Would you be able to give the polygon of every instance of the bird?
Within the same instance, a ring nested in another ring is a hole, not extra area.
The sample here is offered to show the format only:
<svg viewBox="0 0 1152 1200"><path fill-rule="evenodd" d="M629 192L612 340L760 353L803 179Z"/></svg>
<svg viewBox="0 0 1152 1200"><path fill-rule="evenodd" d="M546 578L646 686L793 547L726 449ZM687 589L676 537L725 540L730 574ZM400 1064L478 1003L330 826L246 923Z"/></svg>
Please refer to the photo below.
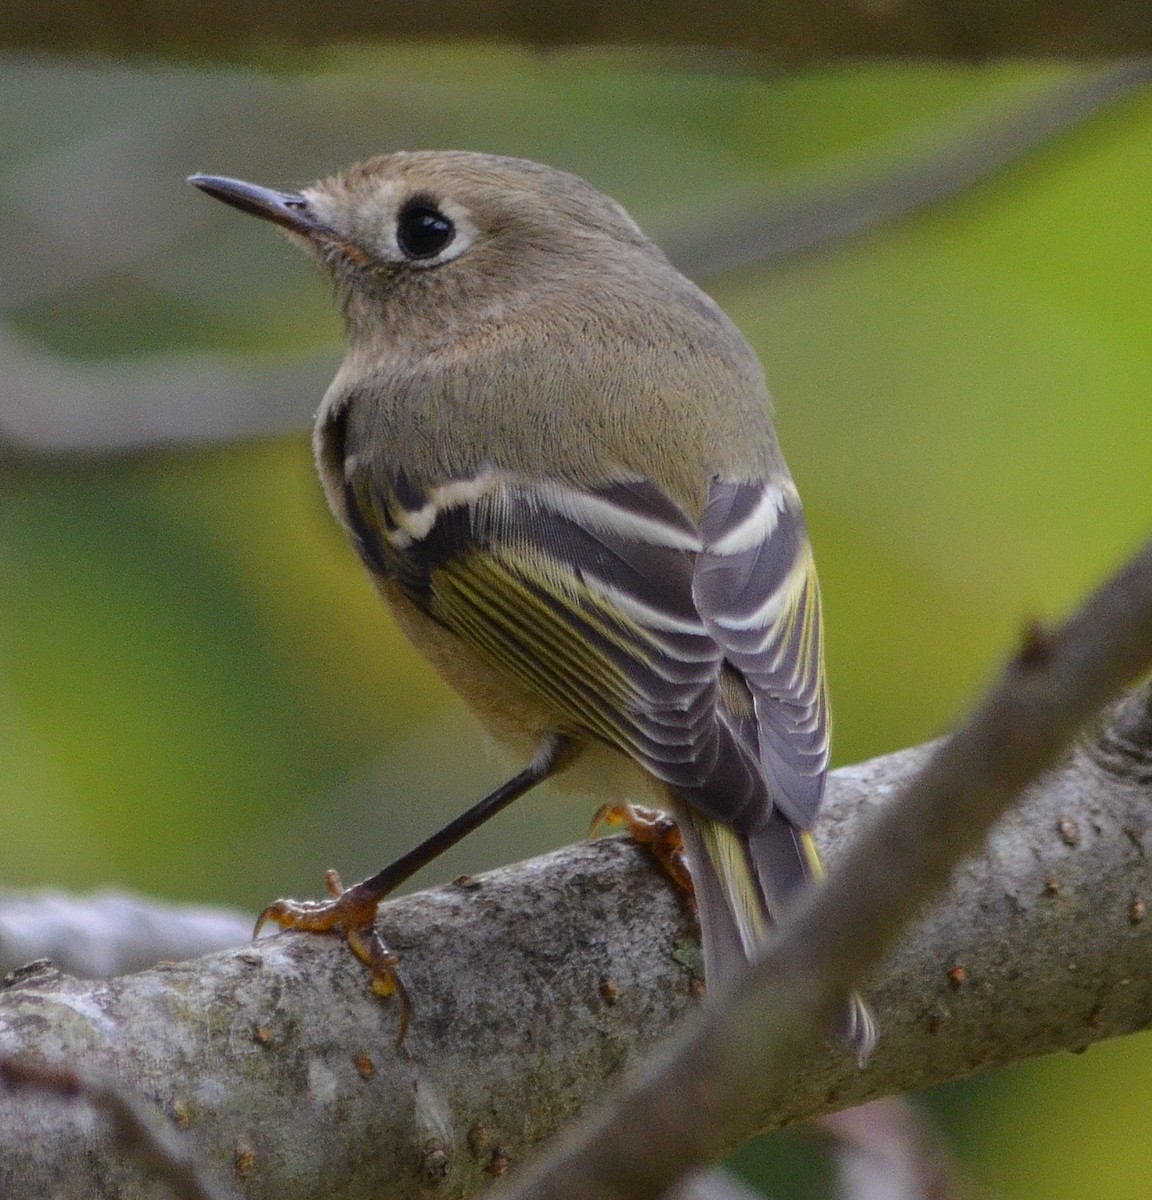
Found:
<svg viewBox="0 0 1152 1200"><path fill-rule="evenodd" d="M327 500L400 628L492 733L526 764L520 772L400 860L348 889L329 871L327 901L275 901L260 917L286 927L343 932L383 995L400 993L402 1041L410 1007L396 959L373 926L376 906L403 879L519 795L554 775L582 794L650 802L678 825L700 917L706 983L711 989L762 953L784 911L823 872L811 833L825 792L830 730L819 585L801 503L775 434L770 394L756 353L713 299L678 271L620 204L572 174L528 160L472 152L417 150L382 154L294 192L203 173L188 181L212 197L273 223L310 254L330 282L346 329L347 353L318 409L314 453ZM878 1035L867 1005L853 994L838 1032L864 1062Z"/></svg>

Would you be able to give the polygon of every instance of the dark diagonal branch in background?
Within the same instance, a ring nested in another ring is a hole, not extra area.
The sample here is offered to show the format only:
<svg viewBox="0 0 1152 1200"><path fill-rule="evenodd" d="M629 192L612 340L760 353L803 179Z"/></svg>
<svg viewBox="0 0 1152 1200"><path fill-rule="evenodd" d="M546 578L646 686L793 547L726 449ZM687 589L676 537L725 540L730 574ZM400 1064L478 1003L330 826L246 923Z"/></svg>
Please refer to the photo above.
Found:
<svg viewBox="0 0 1152 1200"><path fill-rule="evenodd" d="M870 177L839 181L797 197L759 199L739 209L720 210L697 219L679 235L673 233L661 240L670 257L688 276L706 282L727 271L796 258L841 244L974 187L1152 80L1152 60L1140 59L1065 79L989 118L981 127L936 140L928 148Z"/></svg>
<svg viewBox="0 0 1152 1200"><path fill-rule="evenodd" d="M686 1171L731 1149L762 1128L805 1071L822 1031L831 1028L847 992L881 961L907 923L943 888L960 859L980 846L989 829L1030 781L1056 763L1080 728L1133 677L1152 666L1152 541L1065 624L1052 634L1033 627L1003 677L965 724L933 750L923 768L885 811L855 840L824 888L814 891L783 926L778 944L732 989L713 997L697 1021L643 1070L642 1074L504 1194L522 1200L641 1200L659 1195Z"/></svg>
<svg viewBox="0 0 1152 1200"><path fill-rule="evenodd" d="M708 1011L679 1044L697 1049L688 1059L667 1054L646 1070L626 1120L597 1119L589 1159L569 1141L544 1174L528 1168L515 1195L651 1196L691 1161L711 1157L753 1131L1152 1025L1152 923L1144 918L1152 883L1152 714L1146 688L1114 707L997 825L983 854L960 867L946 896L890 949L898 927L940 883L1022 781L1059 757L1081 722L1152 658L1152 545L1056 635L1035 635L974 718L946 743L908 750L834 773L821 838L831 866L829 883L797 917L769 964L771 987L751 979ZM189 1131L209 1167L244 1171L245 1194L254 1198L467 1195L487 1185L644 1059L673 1022L696 1007L692 924L662 880L636 848L613 838L391 903L381 916L388 939L400 952L416 1008L408 1041L395 1052L395 1007L371 996L362 970L337 940L289 934L211 957L93 984L40 967L16 976L0 994L0 1057L27 1052L117 1077ZM54 1103L0 1095L0 1184L6 1195L128 1199L149 1194L138 1165L114 1156L101 1133ZM860 1073L837 1045L819 1043L818 1029L854 978L869 964L876 967L866 987L885 1035L871 1065ZM780 1074L762 1074L773 1053Z"/></svg>

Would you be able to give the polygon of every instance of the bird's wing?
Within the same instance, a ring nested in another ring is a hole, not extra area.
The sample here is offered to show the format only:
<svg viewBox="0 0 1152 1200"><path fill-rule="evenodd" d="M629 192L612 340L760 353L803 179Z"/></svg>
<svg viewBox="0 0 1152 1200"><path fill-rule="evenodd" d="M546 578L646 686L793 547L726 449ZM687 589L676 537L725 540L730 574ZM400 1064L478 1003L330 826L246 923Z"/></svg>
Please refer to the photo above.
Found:
<svg viewBox="0 0 1152 1200"><path fill-rule="evenodd" d="M751 958L767 934L761 915L772 920L801 886L823 873L810 832L823 795L829 755L829 723L819 591L806 527L795 486L787 478L746 483L714 481L701 523L703 548L697 557L693 589L697 610L730 665L739 673L752 696L755 719L751 724L770 798L762 822L742 839L723 829L696 826L689 833L700 849L696 859L712 866L705 878L700 918L707 923L705 951L712 977L722 977L743 954ZM863 1066L875 1044L878 1030L866 1004L853 992L845 1009L842 1032ZM762 909L751 904L744 866L756 881ZM709 888L724 895L725 906L707 902ZM725 925L725 907L735 922L735 935Z"/></svg>
<svg viewBox="0 0 1152 1200"><path fill-rule="evenodd" d="M808 536L796 489L788 478L748 483L714 481L701 524L703 548L697 558L693 587L696 609L726 659L746 681L754 701L759 756L773 805L801 829L811 828L822 798L829 754L829 718L824 670L819 590Z"/></svg>
<svg viewBox="0 0 1152 1200"><path fill-rule="evenodd" d="M724 655L696 608L692 590L695 561L702 548L700 528L660 488L645 480L622 481L592 490L553 481L524 483L495 470L429 488L418 488L401 475L385 479L376 471L351 471L344 497L349 523L367 565L392 580L428 614L551 705L565 731L585 731L625 753L707 815L735 827L755 819L768 802L756 762L720 714L718 682Z"/></svg>

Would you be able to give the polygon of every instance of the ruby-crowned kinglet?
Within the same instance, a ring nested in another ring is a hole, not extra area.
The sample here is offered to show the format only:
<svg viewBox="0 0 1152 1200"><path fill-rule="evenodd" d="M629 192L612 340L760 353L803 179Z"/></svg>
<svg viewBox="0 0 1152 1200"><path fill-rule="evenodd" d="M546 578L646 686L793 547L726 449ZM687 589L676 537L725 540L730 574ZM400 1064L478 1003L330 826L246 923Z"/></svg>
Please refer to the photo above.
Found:
<svg viewBox="0 0 1152 1200"><path fill-rule="evenodd" d="M348 354L321 404L315 432L316 457L327 498L404 632L493 732L516 747L530 766L435 839L371 879L320 904L276 903L266 914L283 925L343 930L389 991L397 985L395 962L371 930L376 903L412 869L543 777L565 771L584 792L654 799L680 823L698 900L707 978L714 981L760 951L782 906L821 870L809 832L823 796L828 759L828 722L818 585L799 499L775 438L768 392L755 354L715 302L674 269L619 205L573 176L527 161L460 152L415 152L378 157L294 194L212 176L191 177L207 193L280 226L311 253L334 283L348 335ZM853 997L845 1035L863 1056L876 1037L868 1011Z"/></svg>

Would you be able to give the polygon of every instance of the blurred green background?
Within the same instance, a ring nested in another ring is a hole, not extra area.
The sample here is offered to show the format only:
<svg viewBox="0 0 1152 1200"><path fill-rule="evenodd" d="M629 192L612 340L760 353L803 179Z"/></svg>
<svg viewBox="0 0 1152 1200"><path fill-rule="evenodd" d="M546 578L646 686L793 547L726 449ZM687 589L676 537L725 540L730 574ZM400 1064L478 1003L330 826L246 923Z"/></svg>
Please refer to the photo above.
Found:
<svg viewBox="0 0 1152 1200"><path fill-rule="evenodd" d="M987 119L1072 76L1070 68L867 66L784 75L681 57L599 52L540 55L448 47L317 55L272 72L0 59L0 426L62 452L0 451L0 882L6 885L122 885L161 895L258 907L277 894L316 895L328 865L352 879L385 863L500 779L504 768L453 700L399 638L325 508L311 464L306 426L341 352L338 323L308 263L264 226L214 205L182 182L195 169L291 186L383 149L443 145L536 157L581 174L622 201L657 240L674 245L759 197L799 202L972 139ZM1152 505L1152 97L1138 92L950 200L813 252L708 278L708 286L761 352L777 402L779 429L812 526L825 597L838 762L853 761L942 733L989 676L1027 618L1059 616L1149 530ZM1003 1198L1146 1197L1152 1166L1145 1097L1152 1080L1152 1041L1142 1036L951 1086L929 1097L975 1178ZM521 802L435 867L431 880L526 856L584 835L589 809L542 793ZM739 1166L782 1197L821 1194L811 1146L783 1136L743 1151Z"/></svg>

